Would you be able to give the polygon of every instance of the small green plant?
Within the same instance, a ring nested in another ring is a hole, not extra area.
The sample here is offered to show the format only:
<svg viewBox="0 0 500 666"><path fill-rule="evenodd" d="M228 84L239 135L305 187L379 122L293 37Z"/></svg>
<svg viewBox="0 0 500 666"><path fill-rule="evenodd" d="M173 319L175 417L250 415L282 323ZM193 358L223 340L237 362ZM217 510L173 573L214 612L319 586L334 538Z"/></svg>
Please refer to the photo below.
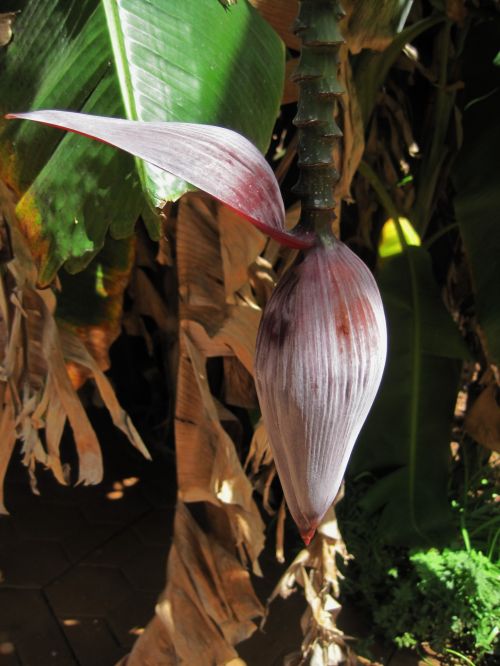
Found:
<svg viewBox="0 0 500 666"><path fill-rule="evenodd" d="M500 568L477 550L452 550L448 548L440 550L433 548L426 551L418 551L411 554L409 560L413 567L409 575L394 589L388 602L373 612L376 622L394 642L398 647L416 647L420 642L428 641L436 651L445 652L450 648L468 655L473 655L476 660L493 651L500 625Z"/></svg>
<svg viewBox="0 0 500 666"><path fill-rule="evenodd" d="M350 551L354 555L343 587L346 595L371 611L375 634L401 648L417 649L425 642L451 662L474 664L487 663L487 656L495 654L500 628L500 562L498 556L498 521L493 467L483 466L473 476L466 475L467 489L464 493L463 481L450 493L463 499L451 501L455 521L454 537L438 547L414 547L390 545L384 541L380 524L380 515L364 512L359 506L359 498L365 496L376 481L366 476L348 484L346 499L338 508L340 523Z"/></svg>

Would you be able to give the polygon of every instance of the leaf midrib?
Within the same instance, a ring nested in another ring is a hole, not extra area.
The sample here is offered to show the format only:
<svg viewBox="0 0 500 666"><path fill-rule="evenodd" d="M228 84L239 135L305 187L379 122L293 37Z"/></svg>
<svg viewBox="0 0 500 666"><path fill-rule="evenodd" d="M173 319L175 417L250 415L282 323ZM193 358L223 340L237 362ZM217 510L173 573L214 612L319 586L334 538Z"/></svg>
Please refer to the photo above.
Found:
<svg viewBox="0 0 500 666"><path fill-rule="evenodd" d="M121 25L118 0L102 0L107 22L112 49L114 56L114 61L127 117L131 120L140 120L133 92L133 84L131 72L128 63L127 53L124 34ZM135 158L136 166L142 184L146 182L146 171L144 163L142 160Z"/></svg>

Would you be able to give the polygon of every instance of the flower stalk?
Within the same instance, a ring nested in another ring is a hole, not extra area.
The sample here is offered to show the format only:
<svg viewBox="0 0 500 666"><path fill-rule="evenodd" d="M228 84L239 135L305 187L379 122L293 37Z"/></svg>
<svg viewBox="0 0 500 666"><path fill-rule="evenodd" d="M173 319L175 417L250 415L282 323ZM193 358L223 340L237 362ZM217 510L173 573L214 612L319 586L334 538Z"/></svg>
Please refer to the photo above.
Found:
<svg viewBox="0 0 500 666"><path fill-rule="evenodd" d="M335 218L334 188L340 177L333 160L334 143L343 135L334 118L338 98L344 91L338 77L340 47L345 42L340 31L339 22L345 15L339 0L302 0L293 30L302 42L300 62L293 78L299 87L298 112L293 122L298 129L299 141L298 152L299 178L293 190L301 199L301 215L298 227L305 231L315 231L320 238L333 237L332 225Z"/></svg>
<svg viewBox="0 0 500 666"><path fill-rule="evenodd" d="M339 0L302 0L294 30L302 42L301 59L294 77L299 86L298 111L294 121L299 133L299 179L294 190L301 198L301 216L297 230L302 235L312 234L316 239L315 246L307 249L280 280L264 312L258 334L255 361L256 387L273 454L288 506L304 541L308 545L339 489L352 449L378 390L386 357L386 327L382 303L376 282L365 264L345 245L336 239L333 230L335 211L334 188L340 177L333 160L334 148L342 133L335 120L336 101L343 91L338 78L340 49L344 41L338 24L344 15Z"/></svg>

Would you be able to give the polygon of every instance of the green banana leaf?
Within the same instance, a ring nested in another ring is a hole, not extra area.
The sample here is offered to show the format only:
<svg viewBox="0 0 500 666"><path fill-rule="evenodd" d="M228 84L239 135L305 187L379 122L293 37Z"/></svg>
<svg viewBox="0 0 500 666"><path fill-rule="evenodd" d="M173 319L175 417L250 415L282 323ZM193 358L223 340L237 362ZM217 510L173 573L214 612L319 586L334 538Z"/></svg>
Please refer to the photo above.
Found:
<svg viewBox="0 0 500 666"><path fill-rule="evenodd" d="M178 121L220 125L237 131L252 140L263 153L267 148L280 104L284 77L284 48L273 30L247 2L239 3L228 12L211 0L179 0L167 2L163 0L103 0L118 76L128 119L145 121ZM144 188L159 200L177 198L186 191L186 183L138 159L138 169Z"/></svg>
<svg viewBox="0 0 500 666"><path fill-rule="evenodd" d="M76 274L72 274L63 269L59 274L61 290L58 294L56 314L57 319L76 333L85 343L92 355L98 362L101 368L107 369L110 364L108 352L111 345L120 333L123 307L123 294L128 284L135 257L135 235L122 239L114 239L109 233L105 239L103 248L84 270Z"/></svg>
<svg viewBox="0 0 500 666"><path fill-rule="evenodd" d="M11 45L0 53L0 113L52 107L134 119L194 121L225 126L243 133L263 151L267 148L280 103L284 74L284 47L274 32L245 1L228 12L212 0L189 0L108 2L104 0L52 0L42 3L19 3L20 13ZM133 231L141 210L152 237L159 237L158 217L150 210L160 199L174 200L190 189L188 184L140 163L125 153L73 134L64 134L36 123L0 123L0 175L19 195L17 214L39 268L39 283L50 284L61 265L74 276L62 271L57 316L83 334L101 325L100 355L105 366L106 349L118 334L126 272L131 270L133 255ZM114 278L121 289L110 287Z"/></svg>
<svg viewBox="0 0 500 666"><path fill-rule="evenodd" d="M467 101L463 115L464 141L456 160L452 176L457 192L455 199L455 211L471 271L477 318L490 362L500 364L500 230L499 226L500 194L498 167L500 148L500 125L498 121L498 111L500 107L499 69L494 62L500 38L500 21L490 21L479 25L472 34L466 46L464 61L468 65L464 73ZM479 77L477 63L482 63Z"/></svg>
<svg viewBox="0 0 500 666"><path fill-rule="evenodd" d="M212 0L131 1L53 0L45 3L28 3L16 24L15 38L2 58L0 112L54 107L78 110L96 114L146 120L180 120L222 125L241 132L262 150L266 150L281 98L284 70L284 46L272 30L245 1L228 12ZM62 136L54 130L26 123L0 127L0 175L20 196L17 214L40 267L39 282L47 285L63 263L72 272L79 272L89 263L103 245L107 230L117 240L131 235L139 213L150 203L178 198L190 186L166 175L159 177L152 167L137 166L130 157L73 135ZM156 221L148 227L156 236L159 231Z"/></svg>
<svg viewBox="0 0 500 666"><path fill-rule="evenodd" d="M103 245L108 227L115 237L124 237L131 234L141 207L141 194L132 159L124 159L110 148L90 147L82 137L62 137L48 128L40 132L20 125L14 128L9 123L0 134L0 175L17 193L20 199L17 211L22 230L27 237L40 270L39 279L42 284L49 283L62 263L69 259L79 260L75 270L83 268ZM5 55L0 80L2 114L16 108L42 108L54 104L65 107L90 110L105 109L109 115L122 115L123 111L115 75L110 66L110 51L104 13L94 0L80 3L72 2L29 3L19 17L14 38Z"/></svg>
<svg viewBox="0 0 500 666"><path fill-rule="evenodd" d="M351 478L370 472L377 480L360 503L368 513L380 512L380 531L385 541L402 545L435 544L446 538L450 523L447 489L450 454L451 423L457 393L461 360L468 355L458 331L443 304L432 271L430 256L422 247L406 246L405 251L382 261L377 277L387 315L389 335L388 362L380 391L362 432L348 471Z"/></svg>

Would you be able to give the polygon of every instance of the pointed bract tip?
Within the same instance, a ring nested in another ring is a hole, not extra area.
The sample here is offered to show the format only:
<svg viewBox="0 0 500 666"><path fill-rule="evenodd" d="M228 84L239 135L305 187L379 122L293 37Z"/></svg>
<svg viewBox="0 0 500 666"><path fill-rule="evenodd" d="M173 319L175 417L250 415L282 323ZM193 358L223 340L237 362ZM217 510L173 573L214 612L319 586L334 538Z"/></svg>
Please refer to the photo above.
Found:
<svg viewBox="0 0 500 666"><path fill-rule="evenodd" d="M306 546L309 546L310 543L315 534L316 530L316 527L312 527L312 528L306 531L301 531L300 534L301 537Z"/></svg>

